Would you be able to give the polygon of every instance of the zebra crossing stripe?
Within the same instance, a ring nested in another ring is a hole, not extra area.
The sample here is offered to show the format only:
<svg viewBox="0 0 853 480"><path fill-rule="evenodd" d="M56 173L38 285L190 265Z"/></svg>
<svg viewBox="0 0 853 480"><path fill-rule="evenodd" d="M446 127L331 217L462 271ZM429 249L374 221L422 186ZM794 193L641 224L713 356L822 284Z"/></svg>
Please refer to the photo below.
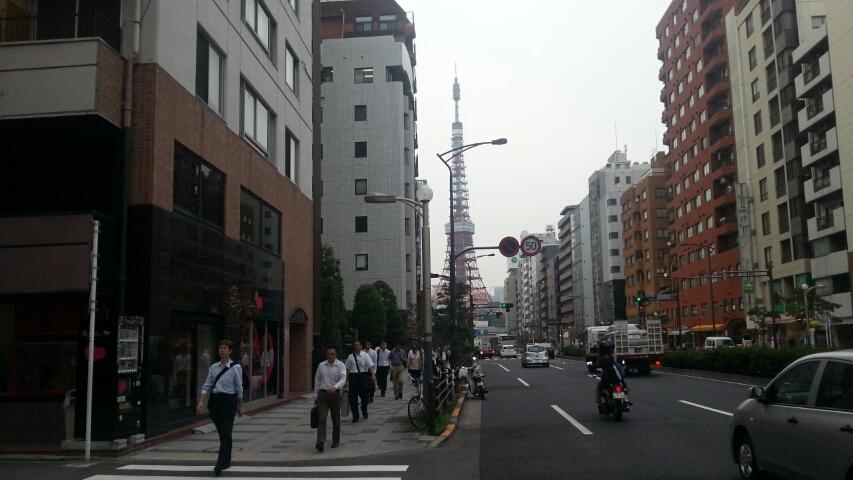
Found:
<svg viewBox="0 0 853 480"><path fill-rule="evenodd" d="M389 473L406 472L409 465L327 465L325 466L233 466L227 470L228 472L243 473L359 473L366 472ZM212 466L202 465L166 465L154 464L150 465L140 464L132 464L119 467L118 470L177 472L207 472L212 470Z"/></svg>

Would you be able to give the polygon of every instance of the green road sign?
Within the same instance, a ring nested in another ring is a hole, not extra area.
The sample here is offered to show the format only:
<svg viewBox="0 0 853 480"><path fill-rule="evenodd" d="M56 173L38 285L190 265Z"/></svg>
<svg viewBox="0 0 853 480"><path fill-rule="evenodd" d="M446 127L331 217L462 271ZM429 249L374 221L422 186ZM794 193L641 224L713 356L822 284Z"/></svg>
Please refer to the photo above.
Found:
<svg viewBox="0 0 853 480"><path fill-rule="evenodd" d="M754 283L750 281L745 281L743 284L744 292L749 293L754 293Z"/></svg>

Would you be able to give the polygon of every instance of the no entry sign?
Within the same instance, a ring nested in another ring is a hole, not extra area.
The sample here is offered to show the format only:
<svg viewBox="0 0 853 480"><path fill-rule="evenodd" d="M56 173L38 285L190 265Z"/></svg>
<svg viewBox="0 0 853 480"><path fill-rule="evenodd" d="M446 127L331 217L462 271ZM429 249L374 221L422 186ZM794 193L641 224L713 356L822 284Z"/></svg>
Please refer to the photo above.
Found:
<svg viewBox="0 0 853 480"><path fill-rule="evenodd" d="M499 250L502 255L508 258L514 257L518 253L520 246L518 240L513 237L509 236L502 239L499 244Z"/></svg>

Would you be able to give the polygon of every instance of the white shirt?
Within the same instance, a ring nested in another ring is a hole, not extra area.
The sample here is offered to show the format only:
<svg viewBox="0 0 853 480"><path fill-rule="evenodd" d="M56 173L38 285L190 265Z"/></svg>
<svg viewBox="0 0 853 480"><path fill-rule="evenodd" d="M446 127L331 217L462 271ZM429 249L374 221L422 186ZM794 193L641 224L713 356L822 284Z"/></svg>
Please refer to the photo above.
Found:
<svg viewBox="0 0 853 480"><path fill-rule="evenodd" d="M328 361L324 361L319 364L315 376L315 393L323 390L327 390L333 387L340 391L346 383L346 369L344 363L337 359L330 365Z"/></svg>
<svg viewBox="0 0 853 480"><path fill-rule="evenodd" d="M375 366L377 363L377 350L379 349L366 349L368 350L364 350L370 357L374 364Z"/></svg>
<svg viewBox="0 0 853 480"><path fill-rule="evenodd" d="M376 350L376 365L381 367L385 367L390 366L389 358L390 350L386 349L383 350L380 348Z"/></svg>
<svg viewBox="0 0 853 480"><path fill-rule="evenodd" d="M422 366L422 355L420 350L416 351L410 350L407 356L407 365L410 370L420 370Z"/></svg>
<svg viewBox="0 0 853 480"><path fill-rule="evenodd" d="M366 352L362 351L358 356L357 365L356 362L356 354L354 353L349 356L346 361L346 369L347 373L369 373L370 368L374 367L374 363L370 356Z"/></svg>

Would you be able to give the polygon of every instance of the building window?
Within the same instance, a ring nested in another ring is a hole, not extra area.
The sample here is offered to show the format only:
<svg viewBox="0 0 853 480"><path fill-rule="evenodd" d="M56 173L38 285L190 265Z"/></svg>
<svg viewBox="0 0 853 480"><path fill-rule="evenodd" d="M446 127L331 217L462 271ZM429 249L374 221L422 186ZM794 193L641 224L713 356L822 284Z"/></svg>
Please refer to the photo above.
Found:
<svg viewBox="0 0 853 480"><path fill-rule="evenodd" d="M812 28L814 29L819 28L825 25L826 21L826 16L812 16L811 18Z"/></svg>
<svg viewBox="0 0 853 480"><path fill-rule="evenodd" d="M626 176L625 179L626 179L625 182L626 184L630 184L632 183L631 176Z"/></svg>
<svg viewBox="0 0 853 480"><path fill-rule="evenodd" d="M176 142L174 154L173 201L175 210L206 223L221 229L224 223L225 175L204 161L194 153Z"/></svg>
<svg viewBox="0 0 853 480"><path fill-rule="evenodd" d="M368 271L368 254L355 254L355 267L356 271Z"/></svg>
<svg viewBox="0 0 853 480"><path fill-rule="evenodd" d="M616 223L618 222L617 217L617 215L609 215L608 218L608 222L611 223Z"/></svg>
<svg viewBox="0 0 853 480"><path fill-rule="evenodd" d="M749 70L751 71L756 68L757 64L757 56L756 49L757 48L753 47L749 50L748 54L748 58Z"/></svg>
<svg viewBox="0 0 853 480"><path fill-rule="evenodd" d="M757 167L760 168L764 166L765 164L765 148L763 143L756 148L756 157Z"/></svg>
<svg viewBox="0 0 853 480"><path fill-rule="evenodd" d="M610 256L619 256L620 254L620 253L619 249L610 249Z"/></svg>
<svg viewBox="0 0 853 480"><path fill-rule="evenodd" d="M776 198L780 198L786 194L786 183L787 181L785 176L784 165L774 171L775 181Z"/></svg>
<svg viewBox="0 0 853 480"><path fill-rule="evenodd" d="M781 132L777 132L771 137L772 145L772 152L775 163L784 158L783 140Z"/></svg>
<svg viewBox="0 0 853 480"><path fill-rule="evenodd" d="M299 76L298 74L300 63L300 61L289 45L286 45L285 52L285 80L287 84L293 92L298 94L298 80Z"/></svg>
<svg viewBox="0 0 853 480"><path fill-rule="evenodd" d="M363 233L368 231L368 216L355 216L355 233Z"/></svg>
<svg viewBox="0 0 853 480"><path fill-rule="evenodd" d="M270 158L270 144L269 140L273 122L272 115L269 109L256 93L244 82L242 92L242 101L243 105L242 114L242 127L243 135L248 138L257 146Z"/></svg>
<svg viewBox="0 0 853 480"><path fill-rule="evenodd" d="M326 83L333 82L333 67L329 66L324 66L321 70L321 81L322 83Z"/></svg>
<svg viewBox="0 0 853 480"><path fill-rule="evenodd" d="M788 238L780 242L781 258L781 263L787 263L792 261L791 242Z"/></svg>
<svg viewBox="0 0 853 480"><path fill-rule="evenodd" d="M367 121L367 105L354 105L354 121Z"/></svg>
<svg viewBox="0 0 853 480"><path fill-rule="evenodd" d="M760 97L760 91L758 79L756 79L751 82L751 88L752 100L753 102L757 101Z"/></svg>
<svg viewBox="0 0 853 480"><path fill-rule="evenodd" d="M767 180L766 178L763 178L759 180L759 185L760 201L765 201L768 199Z"/></svg>
<svg viewBox="0 0 853 480"><path fill-rule="evenodd" d="M356 16L355 19L355 23L354 28L356 32L368 32L372 30L372 17L368 16Z"/></svg>
<svg viewBox="0 0 853 480"><path fill-rule="evenodd" d="M748 39L754 32L754 25L753 16L751 12L747 17L745 21L746 35Z"/></svg>
<svg viewBox="0 0 853 480"><path fill-rule="evenodd" d="M406 268L406 272L411 272L411 254L406 254L405 257Z"/></svg>
<svg viewBox="0 0 853 480"><path fill-rule="evenodd" d="M396 30L396 21L397 19L396 15L380 15L379 20L379 30L383 31Z"/></svg>
<svg viewBox="0 0 853 480"><path fill-rule="evenodd" d="M367 158L367 142L354 142L354 154L355 158Z"/></svg>
<svg viewBox="0 0 853 480"><path fill-rule="evenodd" d="M355 195L367 195L367 179L355 179Z"/></svg>
<svg viewBox="0 0 853 480"><path fill-rule="evenodd" d="M613 273L620 273L621 271L621 267L619 266L611 266L610 272Z"/></svg>
<svg viewBox="0 0 853 480"><path fill-rule="evenodd" d="M273 39L274 37L275 23L271 20L271 16L265 5L259 0L244 0L243 5L243 19L255 34L261 44L269 55L272 55L271 47L274 43Z"/></svg>
<svg viewBox="0 0 853 480"><path fill-rule="evenodd" d="M277 255L280 254L281 222L281 213L246 190L241 190L240 205L240 239Z"/></svg>
<svg viewBox="0 0 853 480"><path fill-rule="evenodd" d="M614 184L619 184L621 179L620 178L619 176L615 176L614 179Z"/></svg>
<svg viewBox="0 0 853 480"><path fill-rule="evenodd" d="M404 221L404 231L406 236L411 236L412 234L411 223L411 219L409 218L405 218Z"/></svg>
<svg viewBox="0 0 853 480"><path fill-rule="evenodd" d="M609 239L617 239L618 241L619 236L618 232L609 232Z"/></svg>
<svg viewBox="0 0 853 480"><path fill-rule="evenodd" d="M665 188L655 188L654 190L654 194L655 198L666 198L667 196L667 189Z"/></svg>
<svg viewBox="0 0 853 480"><path fill-rule="evenodd" d="M295 183L297 183L299 152L299 141L288 128L285 132L285 176L291 179Z"/></svg>
<svg viewBox="0 0 853 480"><path fill-rule="evenodd" d="M354 83L358 84L365 83L373 83L374 77L374 71L373 67L368 67L364 68L354 68Z"/></svg>
<svg viewBox="0 0 853 480"><path fill-rule="evenodd" d="M772 248L773 247L765 247L764 250L764 256L765 268L768 269L772 268L773 261Z"/></svg>
<svg viewBox="0 0 853 480"><path fill-rule="evenodd" d="M788 214L788 203L783 203L777 206L778 221L779 229L779 233L788 233L790 226Z"/></svg>
<svg viewBox="0 0 853 480"><path fill-rule="evenodd" d="M607 199L607 202L606 202L608 206L613 206L617 204L617 203L616 199Z"/></svg>
<svg viewBox="0 0 853 480"><path fill-rule="evenodd" d="M710 189L706 189L705 192L705 200L706 202L710 202L712 199L712 190Z"/></svg>
<svg viewBox="0 0 853 480"><path fill-rule="evenodd" d="M655 210L655 214L656 218L661 219L666 219L669 217L668 210L665 208L658 208Z"/></svg>
<svg viewBox="0 0 853 480"><path fill-rule="evenodd" d="M758 111L754 116L754 132L756 135L760 134L763 130L763 125L762 120L761 111Z"/></svg>
<svg viewBox="0 0 853 480"><path fill-rule="evenodd" d="M766 212L761 215L762 235L771 235L771 225L769 212Z"/></svg>
<svg viewBox="0 0 853 480"><path fill-rule="evenodd" d="M199 30L197 38L196 81L196 95L210 106L216 113L222 113L222 98L223 94L222 90L223 60L224 56L220 50Z"/></svg>

